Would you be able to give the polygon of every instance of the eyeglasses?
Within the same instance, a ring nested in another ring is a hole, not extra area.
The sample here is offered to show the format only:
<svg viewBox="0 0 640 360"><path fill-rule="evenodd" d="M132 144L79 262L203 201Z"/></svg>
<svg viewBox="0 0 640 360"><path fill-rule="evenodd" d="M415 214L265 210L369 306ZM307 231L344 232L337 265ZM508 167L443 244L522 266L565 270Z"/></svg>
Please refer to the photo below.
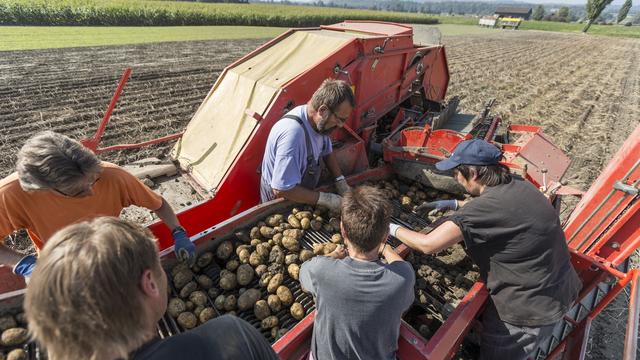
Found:
<svg viewBox="0 0 640 360"><path fill-rule="evenodd" d="M83 194L88 192L88 190L92 189L95 184L100 180L100 177L98 177L86 188L77 192L73 194L69 194L57 189L53 188L52 190L66 197L77 197Z"/></svg>

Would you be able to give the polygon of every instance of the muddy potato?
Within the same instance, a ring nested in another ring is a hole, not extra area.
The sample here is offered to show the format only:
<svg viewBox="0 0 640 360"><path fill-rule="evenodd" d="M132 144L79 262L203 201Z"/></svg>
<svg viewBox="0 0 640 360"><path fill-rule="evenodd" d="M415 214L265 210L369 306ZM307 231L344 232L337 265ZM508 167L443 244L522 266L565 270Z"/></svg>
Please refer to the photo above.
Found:
<svg viewBox="0 0 640 360"><path fill-rule="evenodd" d="M197 321L198 321L195 315L191 312L183 312L178 316L177 320L178 324L184 328L185 329L191 329L197 326Z"/></svg>
<svg viewBox="0 0 640 360"><path fill-rule="evenodd" d="M300 262L304 262L310 259L314 256L314 253L311 251L306 249L302 249L299 254L299 258Z"/></svg>
<svg viewBox="0 0 640 360"><path fill-rule="evenodd" d="M171 298L167 307L167 311L170 316L175 318L181 313L187 310L185 302L181 299L177 298Z"/></svg>
<svg viewBox="0 0 640 360"><path fill-rule="evenodd" d="M336 218L337 217L332 217L331 219L330 217L329 224L333 229L332 233L333 232L339 232L340 230L340 219Z"/></svg>
<svg viewBox="0 0 640 360"><path fill-rule="evenodd" d="M24 349L13 349L7 354L6 359L7 360L26 360L27 358L27 354Z"/></svg>
<svg viewBox="0 0 640 360"><path fill-rule="evenodd" d="M14 328L10 328L2 332L0 339L0 344L4 346L16 346L25 343L28 339L28 332L25 328L15 327Z"/></svg>
<svg viewBox="0 0 640 360"><path fill-rule="evenodd" d="M267 270L267 266L263 264L261 264L255 268L255 272L258 277L261 277Z"/></svg>
<svg viewBox="0 0 640 360"><path fill-rule="evenodd" d="M303 218L300 222L301 227L303 230L307 230L311 228L311 223L310 219L306 218Z"/></svg>
<svg viewBox="0 0 640 360"><path fill-rule="evenodd" d="M318 220L311 220L310 222L310 226L312 230L318 231L322 229L322 222Z"/></svg>
<svg viewBox="0 0 640 360"><path fill-rule="evenodd" d="M282 309L282 303L277 295L273 294L272 294L268 296L267 301L269 307L274 314Z"/></svg>
<svg viewBox="0 0 640 360"><path fill-rule="evenodd" d="M239 256L241 251L244 249L250 250L252 246L245 244L238 246L235 251L236 255L238 255Z"/></svg>
<svg viewBox="0 0 640 360"><path fill-rule="evenodd" d="M235 259L233 259L228 261L227 261L225 265L225 269L226 269L233 272L234 271L237 269L240 264L240 261Z"/></svg>
<svg viewBox="0 0 640 360"><path fill-rule="evenodd" d="M221 311L224 309L224 306L226 298L224 295L219 295L219 296L215 298L214 305L215 308Z"/></svg>
<svg viewBox="0 0 640 360"><path fill-rule="evenodd" d="M266 258L268 257L271 249L268 243L261 243L256 246L256 251L261 257Z"/></svg>
<svg viewBox="0 0 640 360"><path fill-rule="evenodd" d="M233 246L232 242L227 240L221 243L216 250L216 255L219 259L224 260L226 260L232 254L233 250Z"/></svg>
<svg viewBox="0 0 640 360"><path fill-rule="evenodd" d="M299 249L299 244L297 239L288 236L284 236L286 237L283 237L282 242L283 246L288 250L292 252L297 252Z"/></svg>
<svg viewBox="0 0 640 360"><path fill-rule="evenodd" d="M402 196L400 200L401 200L401 204L406 207L411 206L412 202L411 198L408 196Z"/></svg>
<svg viewBox="0 0 640 360"><path fill-rule="evenodd" d="M287 287L283 285L279 286L276 292L276 294L282 303L282 304L286 306L290 306L293 302L293 296L291 292L288 287Z"/></svg>
<svg viewBox="0 0 640 360"><path fill-rule="evenodd" d="M296 302L295 302L291 305L290 309L290 313L294 319L295 318L297 320L301 320L305 315L305 311L303 307L300 303Z"/></svg>
<svg viewBox="0 0 640 360"><path fill-rule="evenodd" d="M259 227L255 226L250 231L250 238L253 239L259 238L261 236Z"/></svg>
<svg viewBox="0 0 640 360"><path fill-rule="evenodd" d="M246 249L242 249L239 254L239 261L244 264L249 263L250 257L251 254L249 250L245 248Z"/></svg>
<svg viewBox="0 0 640 360"><path fill-rule="evenodd" d="M277 274L284 274L285 269L283 264L273 263L268 266L268 272L274 275Z"/></svg>
<svg viewBox="0 0 640 360"><path fill-rule="evenodd" d="M278 318L275 316L268 316L268 317L262 320L261 324L262 328L266 330L278 326Z"/></svg>
<svg viewBox="0 0 640 360"><path fill-rule="evenodd" d="M202 324L216 317L217 315L215 311L212 307L207 307L202 310L198 316L200 323Z"/></svg>
<svg viewBox="0 0 640 360"><path fill-rule="evenodd" d="M208 289L207 294L209 297L209 298L213 299L217 298L218 295L220 295L220 290L217 288L211 287L213 288Z"/></svg>
<svg viewBox="0 0 640 360"><path fill-rule="evenodd" d="M237 301L238 310L243 311L251 309L254 305L261 297L261 291L257 289L249 289L240 295Z"/></svg>
<svg viewBox="0 0 640 360"><path fill-rule="evenodd" d="M274 242L274 245L281 245L282 243L283 234L281 233L276 233L271 240Z"/></svg>
<svg viewBox="0 0 640 360"><path fill-rule="evenodd" d="M275 293L280 285L281 285L284 278L282 274L278 273L273 276L269 282L267 286L267 291L270 293Z"/></svg>
<svg viewBox="0 0 640 360"><path fill-rule="evenodd" d="M185 285L180 291L179 295L181 298L185 298L189 297L192 292L196 290L197 290L198 286L195 281L191 281Z"/></svg>
<svg viewBox="0 0 640 360"><path fill-rule="evenodd" d="M236 276L235 274L227 270L222 270L220 273L219 287L224 290L230 290L234 289L237 285L237 281Z"/></svg>
<svg viewBox="0 0 640 360"><path fill-rule="evenodd" d="M336 244L341 243L342 243L343 240L341 234L333 234L331 238L331 242Z"/></svg>
<svg viewBox="0 0 640 360"><path fill-rule="evenodd" d="M174 276L178 273L184 271L190 271L190 268L188 264L186 263L178 263L178 264L174 266L171 270L171 275Z"/></svg>
<svg viewBox="0 0 640 360"><path fill-rule="evenodd" d="M227 296L224 303L224 310L229 311L235 310L237 305L237 300L236 296L232 294L232 295Z"/></svg>
<svg viewBox="0 0 640 360"><path fill-rule="evenodd" d="M267 287L270 281L273 276L271 273L267 272L265 272L260 278L260 279L259 283L261 287Z"/></svg>
<svg viewBox="0 0 640 360"><path fill-rule="evenodd" d="M238 267L237 272L237 283L242 286L248 285L253 280L254 276L254 270L252 266L248 264L243 264Z"/></svg>
<svg viewBox="0 0 640 360"><path fill-rule="evenodd" d="M192 311L196 317L199 317L200 313L204 310L205 307L201 305L199 305Z"/></svg>
<svg viewBox="0 0 640 360"><path fill-rule="evenodd" d="M292 227L296 229L300 229L301 227L300 220L296 218L296 216L292 214L288 216L287 221Z"/></svg>
<svg viewBox="0 0 640 360"><path fill-rule="evenodd" d="M319 243L321 244L313 244L313 254L316 255L322 255L324 254L324 250L325 244L323 243Z"/></svg>
<svg viewBox="0 0 640 360"><path fill-rule="evenodd" d="M300 221L305 218L309 219L309 220L313 218L313 215L311 211L301 211L297 213L296 212L295 217Z"/></svg>
<svg viewBox="0 0 640 360"><path fill-rule="evenodd" d="M292 279L299 280L299 276L300 268L298 264L293 263L289 265L287 269L288 272Z"/></svg>
<svg viewBox="0 0 640 360"><path fill-rule="evenodd" d="M206 305L207 301L207 297L204 291L198 290L193 292L189 295L189 300L198 306L202 306Z"/></svg>
<svg viewBox="0 0 640 360"><path fill-rule="evenodd" d="M255 247L261 243L262 243L262 240L258 239L252 239L250 245L255 248Z"/></svg>
<svg viewBox="0 0 640 360"><path fill-rule="evenodd" d="M281 214L275 214L268 217L267 217L266 221L267 225L271 226L272 227L278 226L280 223L284 221L284 216Z"/></svg>
<svg viewBox="0 0 640 360"><path fill-rule="evenodd" d="M284 263L286 264L284 265L290 265L298 262L299 260L299 255L297 254L290 254L286 255Z"/></svg>
<svg viewBox="0 0 640 360"><path fill-rule="evenodd" d="M326 255L330 254L332 252L337 248L337 244L333 243L326 243L323 250L323 254Z"/></svg>
<svg viewBox="0 0 640 360"><path fill-rule="evenodd" d="M255 304L253 308L254 310L254 315L255 315L257 319L262 320L270 316L271 315L271 311L267 301L263 300L258 300Z"/></svg>
<svg viewBox="0 0 640 360"><path fill-rule="evenodd" d="M174 275L173 280L174 285L177 289L181 289L188 283L193 280L193 273L189 270L185 270L179 272Z"/></svg>
<svg viewBox="0 0 640 360"><path fill-rule="evenodd" d="M256 267L263 263L264 262L262 256L255 251L251 253L249 259L249 264L254 267Z"/></svg>
<svg viewBox="0 0 640 360"><path fill-rule="evenodd" d="M276 233L272 227L266 226L261 226L260 229L260 234L265 238L269 239L273 237L275 233Z"/></svg>
<svg viewBox="0 0 640 360"><path fill-rule="evenodd" d="M195 308L195 304L192 302L188 300L186 301L185 302L186 309L187 311L191 311Z"/></svg>
<svg viewBox="0 0 640 360"><path fill-rule="evenodd" d="M203 268L207 266L212 262L213 258L213 253L211 252L205 252L199 256L195 264L201 268Z"/></svg>
<svg viewBox="0 0 640 360"><path fill-rule="evenodd" d="M304 231L300 229L290 229L283 231L283 234L286 238L287 236L297 240L301 239L304 233Z"/></svg>
<svg viewBox="0 0 640 360"><path fill-rule="evenodd" d="M274 246L274 247L270 252L268 257L269 261L269 263L274 263L283 264L285 261L285 254L281 247L279 246Z"/></svg>
<svg viewBox="0 0 640 360"><path fill-rule="evenodd" d="M17 323L13 316L9 315L4 316L0 317L0 331L3 331L7 329L16 327Z"/></svg>

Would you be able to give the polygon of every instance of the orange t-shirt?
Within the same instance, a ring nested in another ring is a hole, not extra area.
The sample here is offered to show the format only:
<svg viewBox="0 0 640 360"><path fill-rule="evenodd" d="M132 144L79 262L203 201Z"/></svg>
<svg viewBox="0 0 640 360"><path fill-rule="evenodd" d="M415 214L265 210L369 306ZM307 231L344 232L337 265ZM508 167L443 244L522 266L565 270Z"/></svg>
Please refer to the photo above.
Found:
<svg viewBox="0 0 640 360"><path fill-rule="evenodd" d="M39 250L43 247L45 242L57 231L71 224L102 216L119 216L124 207L135 205L157 211L162 205L162 197L143 184L135 177L122 168L114 164L102 162L103 170L98 180L93 187L93 195L81 198L66 197L51 190L25 191L20 186L17 173L13 173L0 181L0 241L4 241L5 237L17 230L26 229L35 246Z"/></svg>

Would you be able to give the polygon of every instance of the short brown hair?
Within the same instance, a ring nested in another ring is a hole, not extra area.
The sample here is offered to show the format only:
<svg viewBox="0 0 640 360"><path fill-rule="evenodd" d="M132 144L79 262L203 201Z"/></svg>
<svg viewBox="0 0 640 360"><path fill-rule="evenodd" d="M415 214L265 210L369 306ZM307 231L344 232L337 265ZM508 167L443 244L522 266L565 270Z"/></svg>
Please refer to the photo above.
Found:
<svg viewBox="0 0 640 360"><path fill-rule="evenodd" d="M148 336L149 322L157 319L142 319L144 312L142 298L139 285L143 272L149 269L160 269L158 250L152 235L146 228L112 217L104 217L66 227L55 234L46 244L38 259L38 264L30 280L25 299L25 310L31 333L47 350L51 359L101 359L111 353L126 359L128 350L143 345Z"/></svg>
<svg viewBox="0 0 640 360"><path fill-rule="evenodd" d="M342 224L347 238L359 251L366 252L370 252L381 244L388 229L392 212L391 205L382 190L369 186L360 186L353 189L343 197L342 206Z"/></svg>
<svg viewBox="0 0 640 360"><path fill-rule="evenodd" d="M468 181L472 176L473 171L477 176L475 180L480 184L491 187L511 182L512 178L509 168L502 164L484 166L476 165L470 165L460 164L453 171L458 171L463 178Z"/></svg>
<svg viewBox="0 0 640 360"><path fill-rule="evenodd" d="M311 99L311 106L317 110L320 106L325 105L332 111L336 111L340 104L346 101L353 107L355 107L355 100L353 92L349 84L342 80L326 79L314 93Z"/></svg>

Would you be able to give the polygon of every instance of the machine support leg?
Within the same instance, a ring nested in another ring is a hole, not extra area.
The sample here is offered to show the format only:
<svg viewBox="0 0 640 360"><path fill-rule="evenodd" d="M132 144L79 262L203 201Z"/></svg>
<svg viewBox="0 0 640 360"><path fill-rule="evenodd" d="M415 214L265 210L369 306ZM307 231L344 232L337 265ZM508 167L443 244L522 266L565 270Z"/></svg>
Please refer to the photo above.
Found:
<svg viewBox="0 0 640 360"><path fill-rule="evenodd" d="M636 359L638 331L640 311L640 279L638 270L632 270L633 276L631 283L631 292L629 300L628 320L625 338L623 359L628 360Z"/></svg>

